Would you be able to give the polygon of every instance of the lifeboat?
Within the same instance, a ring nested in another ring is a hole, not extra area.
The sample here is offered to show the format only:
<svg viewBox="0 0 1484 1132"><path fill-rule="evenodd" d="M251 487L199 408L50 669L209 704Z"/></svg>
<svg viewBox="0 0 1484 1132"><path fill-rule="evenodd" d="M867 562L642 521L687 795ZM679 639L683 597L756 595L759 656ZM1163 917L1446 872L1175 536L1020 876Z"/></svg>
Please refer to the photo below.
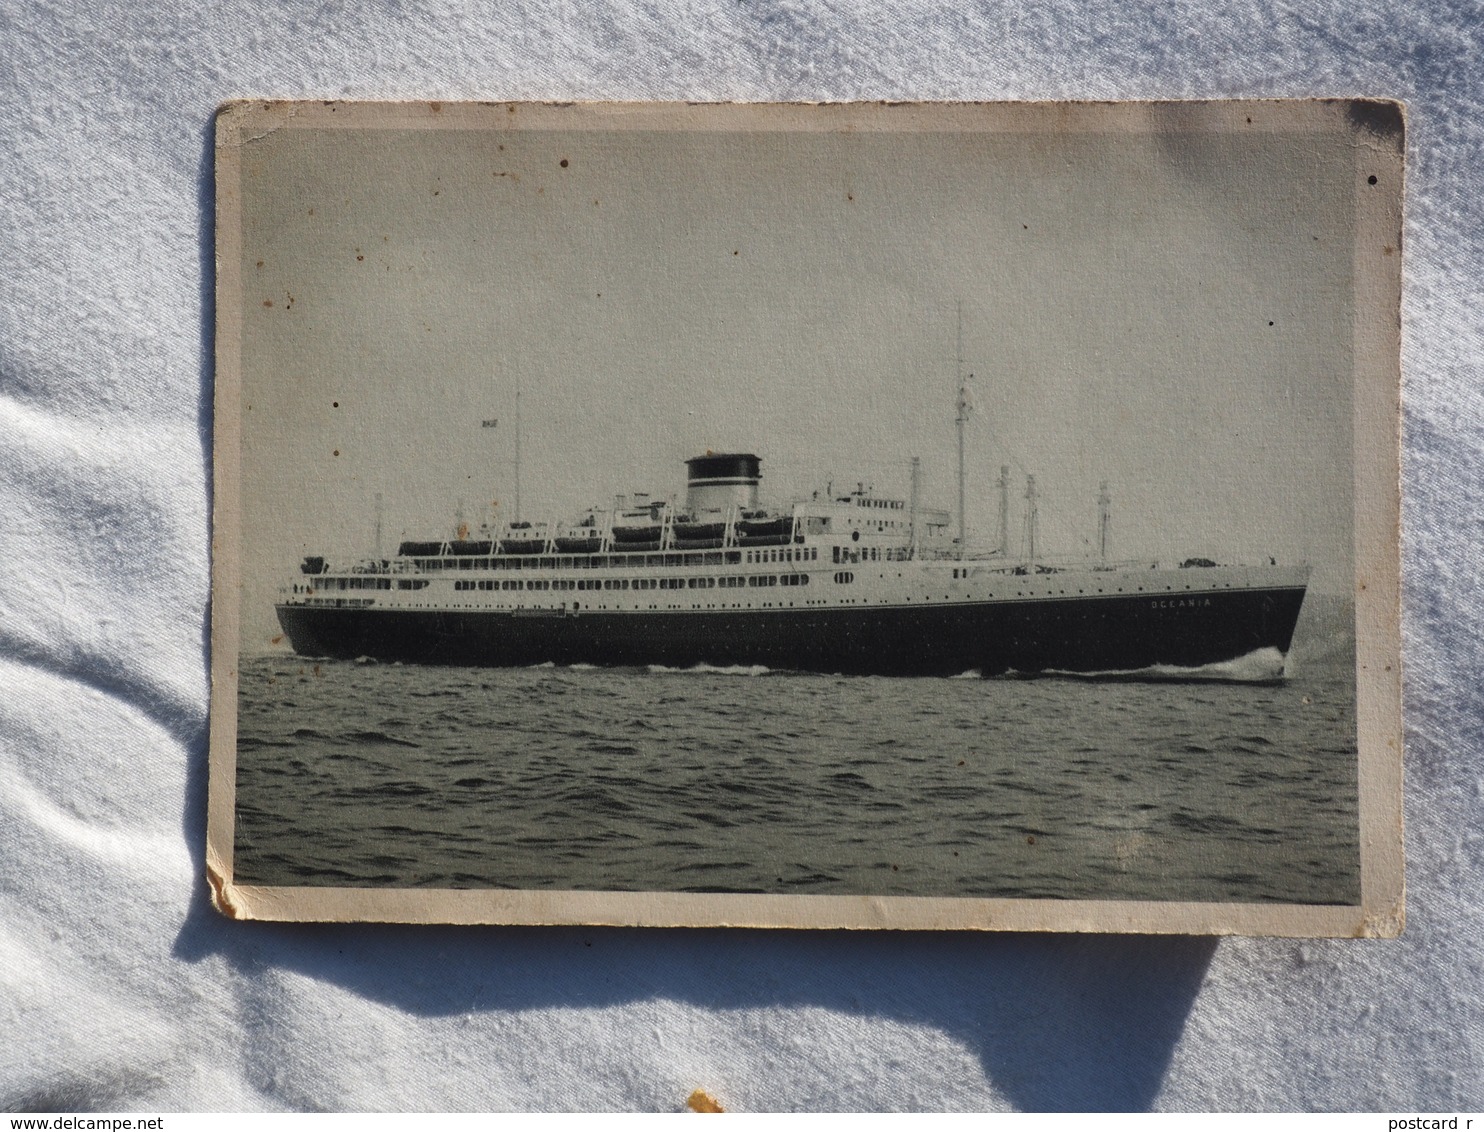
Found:
<svg viewBox="0 0 1484 1132"><path fill-rule="evenodd" d="M677 516L672 528L674 536L677 540L720 540L724 537L726 527L725 518L718 512L710 512L700 516L688 515Z"/></svg>
<svg viewBox="0 0 1484 1132"><path fill-rule="evenodd" d="M612 530L613 539L615 543L624 545L653 542L658 543L661 536L662 526L657 523L646 523L642 525L615 524Z"/></svg>
<svg viewBox="0 0 1484 1132"><path fill-rule="evenodd" d="M398 555L404 557L434 557L441 556L444 552L445 543L440 541L404 541L399 545Z"/></svg>
<svg viewBox="0 0 1484 1132"><path fill-rule="evenodd" d="M677 516L672 526L672 545L679 549L707 549L719 547L723 544L727 526L724 513L718 510L710 510L703 513Z"/></svg>
<svg viewBox="0 0 1484 1132"><path fill-rule="evenodd" d="M657 504L643 509L621 511L614 519L611 530L613 541L625 549L633 549L633 544L660 543L663 527L662 517L663 509L662 505Z"/></svg>
<svg viewBox="0 0 1484 1132"><path fill-rule="evenodd" d="M559 529L554 541L556 548L559 552L571 554L584 554L595 553L602 549L603 538L595 516L590 514L576 524Z"/></svg>
<svg viewBox="0 0 1484 1132"><path fill-rule="evenodd" d="M510 523L505 534L499 541L501 553L513 555L539 554L546 549L548 538L544 524L538 525L523 521Z"/></svg>
<svg viewBox="0 0 1484 1132"><path fill-rule="evenodd" d="M783 544L788 542L792 534L793 520L792 515L778 515L762 511L744 512L742 518L737 521L736 528L739 543L750 546Z"/></svg>
<svg viewBox="0 0 1484 1132"><path fill-rule="evenodd" d="M457 556L490 556L494 551L494 544L490 541L456 540L448 543L448 553Z"/></svg>

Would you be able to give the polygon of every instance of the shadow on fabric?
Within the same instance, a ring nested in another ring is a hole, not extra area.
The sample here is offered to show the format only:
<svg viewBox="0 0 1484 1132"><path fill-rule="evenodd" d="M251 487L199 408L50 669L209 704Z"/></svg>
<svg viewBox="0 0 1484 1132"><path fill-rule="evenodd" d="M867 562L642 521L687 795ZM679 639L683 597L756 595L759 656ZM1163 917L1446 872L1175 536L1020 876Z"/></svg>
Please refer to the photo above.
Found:
<svg viewBox="0 0 1484 1132"><path fill-rule="evenodd" d="M977 1055L990 1081L1018 1109L1030 1111L1139 1111L1151 1107L1216 946L1216 940L1188 937L1007 935L905 933L270 924L230 922L211 909L203 886L173 949L186 962L220 954L250 980L271 967L291 971L420 1017L551 1008L593 1009L649 1000L669 1000L709 1010L818 1008L844 1014L935 1027ZM197 822L193 840L204 854L204 831Z"/></svg>

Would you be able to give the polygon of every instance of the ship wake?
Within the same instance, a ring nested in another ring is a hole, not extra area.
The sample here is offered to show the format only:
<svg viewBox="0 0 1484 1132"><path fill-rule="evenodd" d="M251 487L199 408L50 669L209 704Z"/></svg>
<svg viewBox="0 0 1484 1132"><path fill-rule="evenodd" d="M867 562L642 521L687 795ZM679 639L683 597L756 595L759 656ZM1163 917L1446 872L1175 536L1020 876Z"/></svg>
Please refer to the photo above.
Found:
<svg viewBox="0 0 1484 1132"><path fill-rule="evenodd" d="M1077 680L1184 683L1198 682L1254 684L1280 684L1287 678L1287 657L1277 648L1266 647L1231 660L1191 667L1172 665L1155 665L1137 669L1082 672L1052 669L1034 673L1006 672L1005 678L1028 679L1051 677Z"/></svg>
<svg viewBox="0 0 1484 1132"><path fill-rule="evenodd" d="M719 666L701 663L684 668L653 664L646 666L649 672L659 674L713 674L737 676L761 676L771 674L773 670L764 665L733 665Z"/></svg>

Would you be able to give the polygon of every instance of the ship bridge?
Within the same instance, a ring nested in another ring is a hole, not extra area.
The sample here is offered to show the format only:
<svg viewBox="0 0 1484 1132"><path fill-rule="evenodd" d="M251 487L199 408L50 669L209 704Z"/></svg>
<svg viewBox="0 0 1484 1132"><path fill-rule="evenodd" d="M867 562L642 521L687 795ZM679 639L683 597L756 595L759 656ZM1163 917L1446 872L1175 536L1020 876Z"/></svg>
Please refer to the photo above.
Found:
<svg viewBox="0 0 1484 1132"><path fill-rule="evenodd" d="M861 483L852 491L842 494L828 493L795 504L794 513L799 533L840 542L865 543L869 545L910 547L915 540L919 545L946 544L950 515L944 510L919 507L914 511L906 500L878 494L869 485Z"/></svg>

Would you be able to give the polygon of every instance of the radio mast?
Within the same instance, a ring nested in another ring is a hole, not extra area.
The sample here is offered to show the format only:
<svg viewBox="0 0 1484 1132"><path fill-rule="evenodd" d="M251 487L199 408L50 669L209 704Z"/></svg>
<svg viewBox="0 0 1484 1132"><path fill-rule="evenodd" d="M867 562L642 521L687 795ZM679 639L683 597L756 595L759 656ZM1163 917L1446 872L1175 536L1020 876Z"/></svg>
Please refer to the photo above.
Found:
<svg viewBox="0 0 1484 1132"><path fill-rule="evenodd" d="M1009 521L1009 489L1010 465L1001 465L998 484L999 492L999 523L1000 543L999 548L1001 557L1008 560L1009 556L1010 537L1008 525Z"/></svg>
<svg viewBox="0 0 1484 1132"><path fill-rule="evenodd" d="M961 561L965 556L966 544L965 432L965 424L972 409L972 401L969 383L973 375L963 376L962 340L962 301L957 304L958 317L957 324L956 366L960 382L957 409L958 472L957 476L958 496L958 557Z"/></svg>
<svg viewBox="0 0 1484 1132"><path fill-rule="evenodd" d="M1034 475L1028 475L1025 498L1027 502L1025 520L1026 564L1033 568L1036 562L1037 553L1038 496Z"/></svg>
<svg viewBox="0 0 1484 1132"><path fill-rule="evenodd" d="M912 456L911 460L910 513L910 537L911 541L909 557L915 560L918 556L919 546L918 514L920 503L921 481L921 468L919 456Z"/></svg>
<svg viewBox="0 0 1484 1132"><path fill-rule="evenodd" d="M1100 483L1100 490L1098 498L1099 512L1099 555L1102 562L1106 563L1108 558L1111 544L1111 497L1109 493L1109 483L1106 479Z"/></svg>
<svg viewBox="0 0 1484 1132"><path fill-rule="evenodd" d="M375 533L374 538L374 556L379 561L383 556L383 535L384 517L383 496L382 492L376 492L374 498Z"/></svg>
<svg viewBox="0 0 1484 1132"><path fill-rule="evenodd" d="M514 478L514 489L513 508L515 521L519 522L521 518L521 423L520 400L521 392L518 379L515 394Z"/></svg>

